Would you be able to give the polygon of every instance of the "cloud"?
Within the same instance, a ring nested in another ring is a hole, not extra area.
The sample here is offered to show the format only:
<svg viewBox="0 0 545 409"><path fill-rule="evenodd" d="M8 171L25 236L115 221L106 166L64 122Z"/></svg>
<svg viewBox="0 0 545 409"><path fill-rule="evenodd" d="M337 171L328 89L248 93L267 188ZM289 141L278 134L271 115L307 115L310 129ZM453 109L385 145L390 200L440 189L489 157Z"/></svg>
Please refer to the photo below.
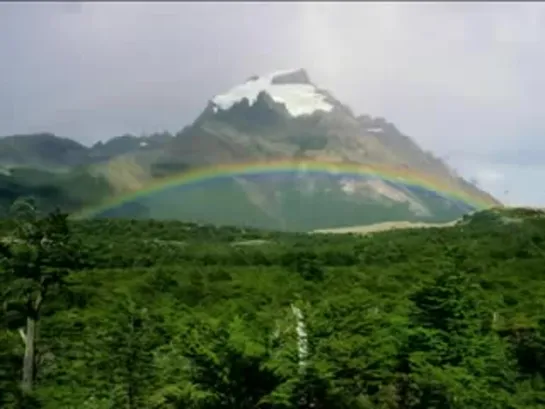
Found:
<svg viewBox="0 0 545 409"><path fill-rule="evenodd" d="M504 180L504 175L496 170L492 169L482 169L477 172L475 178L479 184L484 184L488 185L492 184L496 184Z"/></svg>
<svg viewBox="0 0 545 409"><path fill-rule="evenodd" d="M500 145L516 145L539 114L540 108L536 103L540 92L545 90L539 71L544 68L545 58L540 58L536 53L543 44L545 25L536 24L544 18L542 5L517 7L513 4L466 5L398 3L355 3L339 6L328 3L306 3L301 29L302 36L310 48L301 47L315 63L317 72L355 107L382 114L399 122L399 126L435 150L445 151L445 145L449 148L459 145L481 151Z"/></svg>
<svg viewBox="0 0 545 409"><path fill-rule="evenodd" d="M468 177L475 177L480 169L493 169L506 175L502 183L513 183L508 173L527 176L542 163L545 146L542 100L545 90L545 3L362 3L318 2L286 3L159 3L80 3L76 5L46 3L0 3L0 38L9 39L0 43L0 134L47 130L89 142L127 132L139 133L165 129L177 131L198 115L210 98L253 74L285 68L306 67L313 81L327 89L358 112L384 116L428 150L447 158ZM527 171L513 171L524 165Z"/></svg>

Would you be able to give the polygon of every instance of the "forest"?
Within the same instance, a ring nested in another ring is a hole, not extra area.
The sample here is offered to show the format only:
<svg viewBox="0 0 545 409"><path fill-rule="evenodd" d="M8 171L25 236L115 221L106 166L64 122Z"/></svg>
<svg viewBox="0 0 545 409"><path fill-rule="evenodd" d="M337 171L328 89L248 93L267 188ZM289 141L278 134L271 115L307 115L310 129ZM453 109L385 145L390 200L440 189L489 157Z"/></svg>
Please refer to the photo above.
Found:
<svg viewBox="0 0 545 409"><path fill-rule="evenodd" d="M484 211L467 216L454 227L388 231L369 235L288 233L167 221L103 219L72 221L59 211L41 215L30 202L19 201L9 217L0 221L0 407L7 409L228 409L321 409L535 409L545 407L545 214L527 209Z"/></svg>

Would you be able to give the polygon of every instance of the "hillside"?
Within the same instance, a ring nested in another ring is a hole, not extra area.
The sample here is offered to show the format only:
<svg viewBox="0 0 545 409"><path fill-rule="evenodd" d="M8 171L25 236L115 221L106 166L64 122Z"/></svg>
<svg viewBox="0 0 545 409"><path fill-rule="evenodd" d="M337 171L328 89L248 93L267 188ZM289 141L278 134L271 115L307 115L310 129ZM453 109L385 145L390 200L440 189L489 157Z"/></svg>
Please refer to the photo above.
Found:
<svg viewBox="0 0 545 409"><path fill-rule="evenodd" d="M423 150L411 139L386 120L365 115L356 115L329 92L314 84L303 69L282 71L250 78L245 82L213 97L195 121L174 135L164 133L142 138L127 135L85 147L74 142L67 148L68 140L49 135L48 149L57 153L38 149L41 136L0 138L0 148L9 141L19 141L17 167L36 167L49 172L63 170L64 176L52 175L45 185L66 196L66 200L41 197L45 207L56 202L67 211L101 209L85 213L97 217L176 219L197 222L299 231L401 221L435 223L450 222L475 209L499 204L495 199L455 174L446 164ZM17 186L6 186L5 203L17 192L28 191L26 180L12 180ZM208 177L198 183L186 183L195 172L208 173ZM0 157L0 164L8 168L5 172L8 178L15 167ZM171 186L167 189L150 188L163 184ZM232 173L233 166L242 171ZM38 197L41 192L29 191Z"/></svg>
<svg viewBox="0 0 545 409"><path fill-rule="evenodd" d="M45 409L106 408L172 409L179 408L223 409L232 408L424 409L541 408L545 402L545 288L542 271L545 249L545 213L527 208L477 212L452 227L390 231L366 236L280 233L238 228L155 221L90 220L71 223L72 235L83 245L63 286L46 298L40 320L37 374L32 406ZM22 323L19 313L8 308L0 324L0 408L17 408L23 345L17 329ZM5 290L21 288L19 279L5 269L2 278ZM0 224L1 235L13 237L13 219ZM9 300L4 306L17 306Z"/></svg>
<svg viewBox="0 0 545 409"><path fill-rule="evenodd" d="M5 171L19 167L40 169L52 171L70 170L72 168L107 161L120 155L138 151L150 150L169 141L173 136L165 132L140 137L129 135L114 137L104 142L98 142L90 147L84 145L70 138L62 137L49 133L43 133L20 135L11 135L0 138L0 167Z"/></svg>
<svg viewBox="0 0 545 409"><path fill-rule="evenodd" d="M86 163L87 148L81 144L71 139L58 137L49 133L40 133L42 134L18 135L8 136L0 139L0 164L3 168L24 167L64 169Z"/></svg>

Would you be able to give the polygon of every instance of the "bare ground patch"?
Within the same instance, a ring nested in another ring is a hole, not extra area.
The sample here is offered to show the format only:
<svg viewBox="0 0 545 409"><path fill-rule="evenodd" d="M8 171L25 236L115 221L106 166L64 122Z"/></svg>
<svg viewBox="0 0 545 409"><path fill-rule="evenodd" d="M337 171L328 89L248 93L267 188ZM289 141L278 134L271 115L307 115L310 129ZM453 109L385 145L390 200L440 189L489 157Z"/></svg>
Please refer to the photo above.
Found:
<svg viewBox="0 0 545 409"><path fill-rule="evenodd" d="M459 220L455 220L451 222L441 223L409 222L405 221L391 222L386 222L369 225L344 227L339 228L323 229L314 230L313 233L328 233L345 234L349 233L366 234L396 229L432 228L437 227L447 227L454 226Z"/></svg>

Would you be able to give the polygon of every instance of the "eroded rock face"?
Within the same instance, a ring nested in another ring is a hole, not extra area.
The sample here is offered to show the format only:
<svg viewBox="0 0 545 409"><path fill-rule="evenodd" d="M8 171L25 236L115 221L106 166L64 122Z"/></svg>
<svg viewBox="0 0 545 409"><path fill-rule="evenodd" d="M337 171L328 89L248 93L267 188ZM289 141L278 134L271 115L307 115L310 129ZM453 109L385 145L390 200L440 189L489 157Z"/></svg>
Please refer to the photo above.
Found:
<svg viewBox="0 0 545 409"><path fill-rule="evenodd" d="M286 84L306 84L311 85L310 79L307 73L304 69L299 69L301 70L294 71L290 73L283 74L275 76L272 80L271 83L275 85Z"/></svg>

